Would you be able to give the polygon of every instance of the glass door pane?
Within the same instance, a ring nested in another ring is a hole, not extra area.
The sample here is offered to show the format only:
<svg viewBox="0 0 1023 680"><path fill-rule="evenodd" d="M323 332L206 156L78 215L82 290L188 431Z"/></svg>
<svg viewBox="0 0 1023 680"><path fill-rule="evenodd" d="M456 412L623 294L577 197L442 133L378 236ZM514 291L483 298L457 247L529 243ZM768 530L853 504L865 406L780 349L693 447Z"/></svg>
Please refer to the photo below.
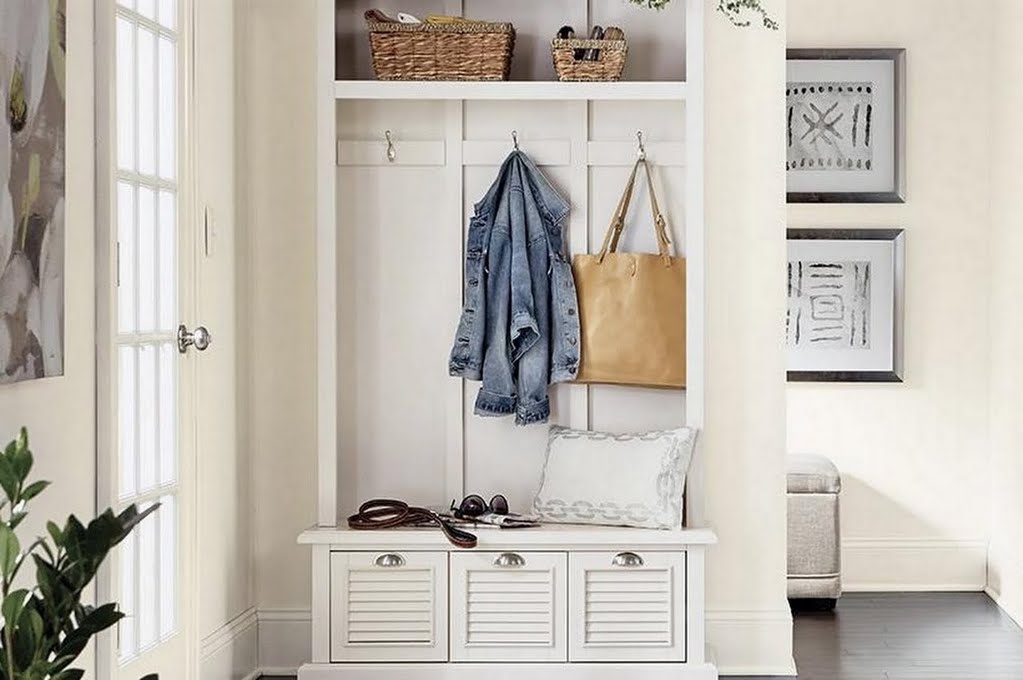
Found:
<svg viewBox="0 0 1023 680"><path fill-rule="evenodd" d="M181 71L176 0L118 0L115 11L114 103L116 152L117 311L116 315L118 499L122 507L135 502L141 509L160 502L161 508L126 540L119 552L119 602L127 616L120 625L118 656L122 663L129 663L177 633L179 582L179 463L178 355L176 345L179 291L178 260L179 218L178 193L180 94L178 82Z"/></svg>

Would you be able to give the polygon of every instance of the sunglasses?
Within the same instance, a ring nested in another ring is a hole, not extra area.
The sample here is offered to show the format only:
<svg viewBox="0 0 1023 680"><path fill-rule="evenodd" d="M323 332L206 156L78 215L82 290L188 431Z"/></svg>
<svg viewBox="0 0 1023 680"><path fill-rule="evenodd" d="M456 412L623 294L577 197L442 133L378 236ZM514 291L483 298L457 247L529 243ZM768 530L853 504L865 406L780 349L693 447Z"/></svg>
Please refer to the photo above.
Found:
<svg viewBox="0 0 1023 680"><path fill-rule="evenodd" d="M494 495L488 504L483 497L477 494L472 494L465 497L457 507L453 500L450 509L456 518L476 518L488 513L503 515L509 514L509 504L506 498L500 494Z"/></svg>

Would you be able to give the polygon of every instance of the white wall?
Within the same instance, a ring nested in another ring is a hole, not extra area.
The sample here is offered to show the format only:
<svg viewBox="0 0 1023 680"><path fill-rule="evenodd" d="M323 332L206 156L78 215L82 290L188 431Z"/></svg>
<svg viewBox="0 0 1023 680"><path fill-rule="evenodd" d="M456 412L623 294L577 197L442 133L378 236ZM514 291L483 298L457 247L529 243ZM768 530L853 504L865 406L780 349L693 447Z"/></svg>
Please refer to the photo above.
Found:
<svg viewBox="0 0 1023 680"><path fill-rule="evenodd" d="M897 385L789 384L788 443L791 452L818 452L831 457L842 471L843 577L846 589L981 589L985 583L988 480L989 324L1006 311L987 304L989 251L997 251L989 232L992 140L1008 145L1013 134L988 136L991 94L1018 79L1018 69L997 80L990 69L991 3L956 0L858 0L852 1L788 0L789 47L907 47L908 199L905 205L792 205L788 212L790 227L901 227L906 229L906 383ZM1005 167L1019 159L1006 156Z"/></svg>
<svg viewBox="0 0 1023 680"><path fill-rule="evenodd" d="M35 458L33 476L51 481L53 485L32 503L31 514L19 532L24 536L44 535L46 519L62 523L70 512L87 521L96 511L96 492L94 328L95 161L94 142L94 60L92 3L67 2L67 59L65 295L65 376L0 386L0 445L5 445L23 424L28 427ZM93 669L92 645L75 667Z"/></svg>
<svg viewBox="0 0 1023 680"><path fill-rule="evenodd" d="M1020 227L1023 213L1023 195L1020 191L1023 175L1019 162L1023 149L1023 138L1014 132L1023 109L1023 52L1019 48L1019 40L1023 33L1023 4L1013 0L998 0L994 3L994 39L992 43L992 82L996 83L991 132L992 146L991 182L993 191L991 246L991 384L990 395L991 417L991 546L988 570L989 591L1018 622L1023 624L1023 514L1020 510L1023 486L1023 420L1020 416L1020 402L1023 395L1023 357L1019 340L1023 332L1023 270L1018 263L1023 250L1023 231Z"/></svg>
<svg viewBox="0 0 1023 680"><path fill-rule="evenodd" d="M783 33L733 30L708 2L708 216L708 375L706 452L708 516L722 541L710 554L709 636L724 670L787 674L792 670L791 621L785 600L784 404L783 295L764 301L758 292L769 288L784 264L784 209L781 138L773 133L783 114L763 115L784 83ZM250 434L255 470L256 579L260 625L260 664L265 667L295 667L309 652L309 552L295 544L297 534L315 521L315 426L313 180L313 2L247 1L244 119L247 178L244 220L250 225L251 403ZM507 127L485 116L477 120L472 109L466 117L466 138L493 139ZM629 124L628 139L634 124L612 106L594 108L593 132ZM526 110L519 113L524 125L551 125L555 139L572 133L557 128L570 113L555 111L542 117ZM371 475L365 479L347 478L345 492L359 494L380 480ZM494 477L481 467L467 469L469 485L486 486ZM471 422L475 437L511 430L502 424ZM482 179L467 174L467 201L480 192ZM595 215L607 212L609 197L589 206ZM416 128L418 134L436 134L425 117ZM781 0L770 4L775 16L784 16L785 6ZM551 174L564 187L571 181L557 168ZM735 259L742 261L741 275L734 276ZM370 132L350 128L353 138ZM741 97L731 85L742 80ZM657 115L643 125L662 124ZM356 430L345 429L344 437L358 436ZM360 296L345 303L358 307ZM349 286L345 295L361 296ZM601 180L610 184L611 170Z"/></svg>

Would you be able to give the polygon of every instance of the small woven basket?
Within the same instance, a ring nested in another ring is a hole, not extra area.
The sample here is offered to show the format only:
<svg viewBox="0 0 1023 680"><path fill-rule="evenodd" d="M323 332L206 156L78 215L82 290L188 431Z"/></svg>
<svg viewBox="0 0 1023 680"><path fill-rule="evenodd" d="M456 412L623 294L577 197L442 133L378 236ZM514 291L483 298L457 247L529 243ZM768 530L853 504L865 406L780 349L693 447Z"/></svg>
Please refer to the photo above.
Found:
<svg viewBox="0 0 1023 680"><path fill-rule="evenodd" d="M437 80L456 81L479 80L508 80L516 30L511 23L463 22L447 24L409 24L367 21L374 68L377 78L383 80Z"/></svg>
<svg viewBox="0 0 1023 680"><path fill-rule="evenodd" d="M552 53L554 64L559 80L564 81L619 81L625 65L627 53L627 40L556 39L552 43ZM577 50L599 49L597 60L576 59Z"/></svg>

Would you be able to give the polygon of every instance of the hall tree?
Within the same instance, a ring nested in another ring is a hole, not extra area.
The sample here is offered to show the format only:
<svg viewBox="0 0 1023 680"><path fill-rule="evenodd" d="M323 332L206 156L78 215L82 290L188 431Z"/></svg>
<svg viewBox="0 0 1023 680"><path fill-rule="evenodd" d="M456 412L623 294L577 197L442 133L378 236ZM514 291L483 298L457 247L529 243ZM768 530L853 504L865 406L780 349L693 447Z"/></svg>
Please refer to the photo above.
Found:
<svg viewBox="0 0 1023 680"><path fill-rule="evenodd" d="M782 359L761 351L767 337L781 332L768 305L745 305L741 293L765 289L771 271L783 261L780 186L741 180L768 173L767 155L781 152L768 132L774 122L758 104L785 77L769 55L782 55L784 33L735 31L708 3L706 14L707 102L706 173L708 269L717 257L721 270L707 272L705 344L707 348L706 429L702 450L706 520L721 539L708 555L708 636L722 670L760 668L778 671L791 668L790 620L784 600L783 404L773 379L783 373ZM247 98L260 105L246 108L251 200L247 202L253 233L252 290L254 364L280 369L253 374L252 435L257 495L274 493L282 479L310 494L317 484L310 455L280 457L280 449L309 451L315 448L313 334L315 287L311 271L316 250L307 231L278 229L281 223L314 223L311 203L286 199L311 196L313 157L327 148L304 136L278 132L314 121L315 18L306 4L286 11L268 2L247 3ZM459 215L417 232L416 244L403 241L401 224L392 213L386 228L339 231L341 272L371 284L384 309L408 309L399 283L372 268L385 252L415 268L442 273L448 322L435 322L416 353L391 369L378 365L375 350L365 357L384 379L375 384L372 369L355 369L353 342L342 343L340 367L373 399L403 371L419 376L430 369L423 357L446 356L457 311L460 267ZM261 623L271 667L293 668L304 659L309 630L306 549L293 547L294 537L316 519L308 497L271 510L256 503L256 522L266 528L256 536ZM557 185L567 193L581 182L570 164L583 156L572 147L583 118L581 101L532 103L457 100L465 109L463 139L487 150L473 162L498 162L511 147L510 131L518 130L522 149L538 158ZM589 105L590 142L607 145L618 166L591 168L592 197L580 205L573 196L572 234L601 234L635 151L635 131L642 128L649 142L686 147L684 106L667 102L601 101ZM399 159L411 164L419 153L437 159L437 142L446 138L446 102L410 100L379 103L343 100L336 104L342 159L349 143L367 143L386 163L383 131L392 130ZM503 434L510 426L467 418L464 440L468 453L464 472L467 491L505 490L519 508L529 498L540 455L543 433L511 433L536 440L515 448ZM631 391L600 387L590 395L590 408L575 410L571 387L554 396L558 415L594 419L597 426L640 429L684 410L680 395L652 395L652 407L632 410L628 424L615 421ZM381 482L394 441L378 459L341 472L341 508L349 508ZM681 244L690 247L683 197L687 171L668 162L655 170L662 188L675 204L664 207ZM445 502L450 466L427 457L410 461L433 502ZM422 167L338 167L339 176L362 177L361 190L389 174L409 183L430 173ZM546 23L585 22L581 2L552 17L512 16L522 35L544 35ZM547 67L549 56L523 39L517 48L517 76L531 78ZM390 416L378 409L369 412L375 430L396 438L395 418L414 429L423 413L396 408ZM478 198L495 168L470 165L463 174L463 206ZM441 432L427 421L421 439L438 442L439 459L446 461L456 416L435 416L446 425ZM678 40L651 63L633 41L633 63L651 69L680 66ZM343 278L338 297L342 318L358 309L367 294ZM353 217L339 209L341 219L363 220L380 211L404 209L361 200ZM340 327L364 346L386 327ZM426 383L449 395L453 389L439 362ZM393 480L415 500L419 483L398 467ZM467 3L467 12L490 19L500 14L497 4ZM342 443L369 442L366 426L344 430ZM416 408L447 412L449 398L420 400ZM766 567L751 575L742 566L751 550ZM356 405L343 389L339 399L342 416L352 417ZM672 14L649 13L636 38ZM750 96L736 105L729 92L739 81ZM415 204L427 191L414 188L404 195ZM618 11L620 3L607 3L593 11ZM430 199L441 210L451 210L438 194ZM737 272L725 264L738 258L744 264ZM749 516L762 518L758 527L746 524ZM437 165L428 182L440 183ZM307 348L298 352L279 351L294 346Z"/></svg>

